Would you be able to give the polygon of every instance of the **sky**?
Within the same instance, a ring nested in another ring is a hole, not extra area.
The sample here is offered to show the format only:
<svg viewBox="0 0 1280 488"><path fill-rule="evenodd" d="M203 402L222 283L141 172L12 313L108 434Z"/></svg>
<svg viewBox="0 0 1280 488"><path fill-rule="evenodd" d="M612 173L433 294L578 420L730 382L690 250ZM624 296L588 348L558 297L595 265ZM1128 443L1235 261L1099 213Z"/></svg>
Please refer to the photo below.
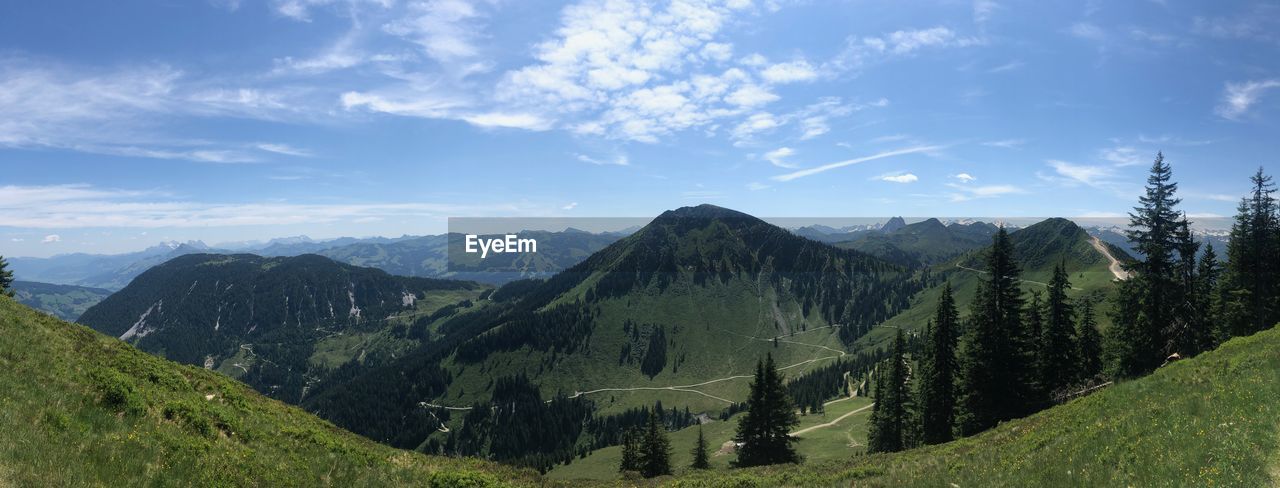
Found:
<svg viewBox="0 0 1280 488"><path fill-rule="evenodd" d="M46 0L0 4L0 256L139 250L162 240L240 241L303 234L316 238L441 233L449 217L642 217L706 202L762 216L1022 216L1117 217L1133 207L1157 150L1172 164L1185 211L1196 220L1231 215L1257 167L1276 164L1280 136L1280 3L1249 1L975 1L585 0L562 3L503 0L124 0L111 2Z"/></svg>

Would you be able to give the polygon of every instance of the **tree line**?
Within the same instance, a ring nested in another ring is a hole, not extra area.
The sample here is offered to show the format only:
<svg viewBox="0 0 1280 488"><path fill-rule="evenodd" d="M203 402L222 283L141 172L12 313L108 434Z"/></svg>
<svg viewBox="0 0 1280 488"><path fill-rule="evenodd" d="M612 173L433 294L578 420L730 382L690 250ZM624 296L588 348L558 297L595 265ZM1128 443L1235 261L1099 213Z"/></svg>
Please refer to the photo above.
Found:
<svg viewBox="0 0 1280 488"><path fill-rule="evenodd" d="M1094 297L1069 298L1070 280L1063 264L1056 265L1046 293L1024 293L1019 284L1020 270L1007 232L1001 227L985 257L986 274L982 278L967 320L960 319L949 283L944 285L935 315L923 331L923 346L913 352L899 330L887 359L873 372L874 405L869 428L868 451L893 452L924 444L935 444L984 431L1004 421L1025 416L1065 400L1092 385L1140 377L1173 360L1190 357L1213 348L1231 337L1251 334L1275 325L1280 318L1280 227L1272 180L1260 169L1251 177L1251 193L1241 201L1231 232L1224 264L1210 244L1201 252L1186 214L1178 210L1177 185L1162 154L1157 154L1138 204L1131 212L1127 236L1141 256L1125 266L1129 278L1121 281L1112 304L1112 325L1104 332L1098 331Z"/></svg>

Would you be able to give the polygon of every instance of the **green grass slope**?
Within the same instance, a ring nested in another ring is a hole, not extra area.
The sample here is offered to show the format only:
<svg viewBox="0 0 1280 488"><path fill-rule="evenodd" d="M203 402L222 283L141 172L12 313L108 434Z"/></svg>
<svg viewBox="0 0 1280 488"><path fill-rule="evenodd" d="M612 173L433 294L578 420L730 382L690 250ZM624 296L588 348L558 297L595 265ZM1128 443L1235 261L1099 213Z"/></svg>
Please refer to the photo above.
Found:
<svg viewBox="0 0 1280 488"><path fill-rule="evenodd" d="M477 460L438 458L392 449L342 430L303 411L265 397L222 375L157 358L89 329L45 316L8 298L0 297L0 448L0 486L473 486L534 485L540 481L532 473Z"/></svg>
<svg viewBox="0 0 1280 488"><path fill-rule="evenodd" d="M1148 377L1119 384L1024 419L1008 422L982 434L955 442L893 454L850 457L842 461L692 474L661 480L674 486L921 486L925 487L972 486L1274 486L1280 483L1280 390L1280 327L1246 337L1233 339L1216 350L1166 366Z"/></svg>

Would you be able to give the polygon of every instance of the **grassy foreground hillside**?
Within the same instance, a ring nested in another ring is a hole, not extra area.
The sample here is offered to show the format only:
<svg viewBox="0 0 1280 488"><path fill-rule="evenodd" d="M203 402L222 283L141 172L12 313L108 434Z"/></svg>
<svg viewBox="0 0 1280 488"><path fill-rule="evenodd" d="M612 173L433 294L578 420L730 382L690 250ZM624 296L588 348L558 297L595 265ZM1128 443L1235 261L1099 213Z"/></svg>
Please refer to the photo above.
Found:
<svg viewBox="0 0 1280 488"><path fill-rule="evenodd" d="M264 397L246 386L221 375L157 358L87 328L45 316L8 298L0 297L0 438L0 486L132 486L150 484L181 486L494 486L538 483L535 474L478 460L440 458L392 449L342 430L299 409Z"/></svg>
<svg viewBox="0 0 1280 488"><path fill-rule="evenodd" d="M941 486L1274 486L1280 483L1280 382L1280 327L1253 335L1234 339L1214 351L1169 365L1144 378L1112 386L1097 393L1025 418L1005 423L985 433L951 443L892 454L852 457L844 461L728 471L694 473L665 481L675 486Z"/></svg>

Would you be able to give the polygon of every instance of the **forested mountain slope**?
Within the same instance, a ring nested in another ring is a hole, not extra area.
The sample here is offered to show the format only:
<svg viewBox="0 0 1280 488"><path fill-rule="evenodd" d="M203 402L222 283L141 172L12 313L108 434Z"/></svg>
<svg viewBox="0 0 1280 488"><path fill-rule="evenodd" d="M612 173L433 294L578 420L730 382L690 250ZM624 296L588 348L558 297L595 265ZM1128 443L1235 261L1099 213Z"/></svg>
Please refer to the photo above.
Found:
<svg viewBox="0 0 1280 488"><path fill-rule="evenodd" d="M840 247L858 250L904 266L932 265L965 252L988 245L996 230L995 225L979 222L968 224L954 223L946 226L934 217L923 221L903 226L890 232L880 233L866 233L853 240L836 244Z"/></svg>
<svg viewBox="0 0 1280 488"><path fill-rule="evenodd" d="M179 362L219 369L275 397L295 402L304 395L307 384L325 377L330 370L350 360L376 361L415 344L402 324L385 320L394 314L431 313L423 305L439 307L478 295L486 287L469 282L391 276L384 271L342 264L318 255L270 258L248 255L193 254L175 258L140 275L132 284L82 314L80 322L106 334L128 341L141 349ZM345 346L356 340L355 350Z"/></svg>
<svg viewBox="0 0 1280 488"><path fill-rule="evenodd" d="M19 302L50 314L63 320L74 321L85 311L111 294L111 290L71 285L63 285L25 281L16 281L12 284L15 291L15 297Z"/></svg>
<svg viewBox="0 0 1280 488"><path fill-rule="evenodd" d="M668 211L640 230L543 283L514 283L496 291L491 300L432 325L431 337L422 349L387 366L321 385L304 406L353 430L396 445L463 454L493 453L493 445L505 445L504 432L528 429L535 418L485 417L475 405L519 403L523 412L545 411L546 418L579 425L586 415L622 415L660 400L664 408L714 415L745 398L748 377L758 358L770 351L790 376L821 366L845 355L845 345L908 305L911 295L926 285L916 274L871 256L804 239L746 214L708 205ZM557 460L577 454L579 427L570 427L543 442L548 451L523 453L519 456L545 455Z"/></svg>
<svg viewBox="0 0 1280 488"><path fill-rule="evenodd" d="M1110 300L1105 300L1115 292L1115 278L1108 255L1124 263L1133 260L1123 250L1105 243L1095 243L1086 231L1070 220L1061 218L1051 218L1010 233L1010 239L1014 248L1014 256L1022 271L1023 289L1028 292L1044 292L1055 264L1064 263L1072 284L1071 297L1093 300L1097 306L1097 320L1105 326L1109 321ZM881 344L892 336L891 331L898 326L907 330L923 329L926 322L935 313L942 281L950 281L961 316L967 315L983 268L982 258L988 250L988 245L929 268L936 286L915 296L909 309L885 322L883 328L863 338L861 345ZM1099 250L1098 245L1108 250L1106 254Z"/></svg>

